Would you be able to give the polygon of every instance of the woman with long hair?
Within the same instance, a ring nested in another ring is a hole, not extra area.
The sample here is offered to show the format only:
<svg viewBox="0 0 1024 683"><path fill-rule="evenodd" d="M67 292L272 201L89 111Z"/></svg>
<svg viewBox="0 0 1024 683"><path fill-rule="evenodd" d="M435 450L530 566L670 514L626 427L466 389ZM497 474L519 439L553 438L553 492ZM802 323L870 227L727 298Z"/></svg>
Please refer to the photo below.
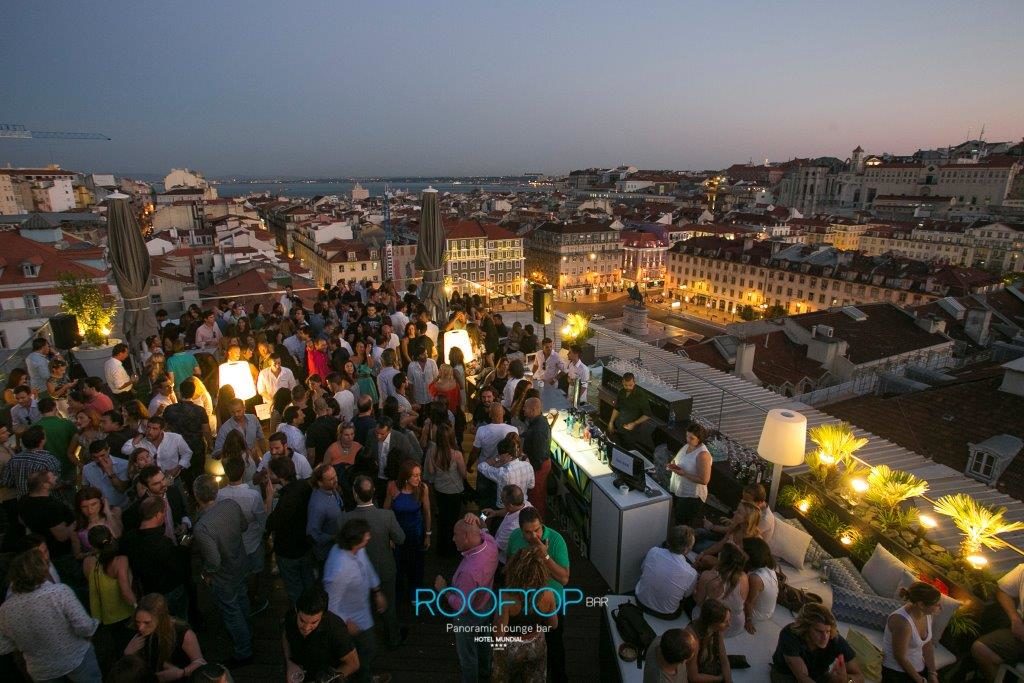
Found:
<svg viewBox="0 0 1024 683"><path fill-rule="evenodd" d="M439 539L438 546L439 553L450 555L456 551L453 539L454 527L460 516L464 486L463 482L467 475L465 461L454 440L454 430L447 422L436 425L434 440L428 446L425 456L425 468L437 498Z"/></svg>
<svg viewBox="0 0 1024 683"><path fill-rule="evenodd" d="M142 469L155 463L154 455L146 448L142 447L138 447L133 450L129 456L128 461L128 468L127 475L132 485L126 492L132 499L137 499L145 494L145 488L138 480L138 476Z"/></svg>
<svg viewBox="0 0 1024 683"><path fill-rule="evenodd" d="M292 403L292 394L289 388L281 387L274 393L271 405L270 430L271 433L275 432L281 423L285 409Z"/></svg>
<svg viewBox="0 0 1024 683"><path fill-rule="evenodd" d="M509 558L505 574L505 586L511 598L502 604L501 611L495 616L494 625L497 637L513 637L503 649L495 650L492 680L522 683L541 683L547 680L547 655L545 632L558 626L557 607L554 593L549 590L540 590L546 587L550 577L543 550L530 544ZM525 598L526 591L537 591L535 600L528 603Z"/></svg>
<svg viewBox="0 0 1024 683"><path fill-rule="evenodd" d="M407 459L400 464L398 480L388 483L384 508L393 510L400 526L405 533L405 541L395 549L398 583L399 588L404 584L408 596L412 596L416 589L423 586L425 552L429 548L431 536L431 509L429 489L422 480L422 468L415 460Z"/></svg>
<svg viewBox="0 0 1024 683"><path fill-rule="evenodd" d="M496 364L488 379L483 382L481 386L491 385L496 392L496 396L501 397L510 378L509 369L510 365L510 361L508 357L503 356L497 359Z"/></svg>
<svg viewBox="0 0 1024 683"><path fill-rule="evenodd" d="M358 374L356 365L351 357L344 362L340 373L346 378L348 379L350 386L349 390L353 393L357 402L361 395L361 393L358 381Z"/></svg>
<svg viewBox="0 0 1024 683"><path fill-rule="evenodd" d="M128 621L134 611L137 599L132 586L132 575L127 556L120 552L118 541L111 529L103 525L97 525L88 530L88 540L91 551L83 560L83 570L88 585L90 614L100 622L104 637L97 640L109 642L113 640L112 647L101 647L103 659L110 660L117 658L112 653L120 653L128 642Z"/></svg>
<svg viewBox="0 0 1024 683"><path fill-rule="evenodd" d="M91 486L83 486L75 495L74 511L76 518L75 533L82 557L93 549L89 537L90 530L98 526L102 526L109 530L114 538L120 538L123 531L121 512L118 508L111 508L100 490Z"/></svg>
<svg viewBox="0 0 1024 683"><path fill-rule="evenodd" d="M748 577L748 593L744 605L745 630L749 633L756 634L756 623L768 620L773 616L778 596L779 587L775 561L769 546L762 538L753 537L744 539L742 548L748 557L745 569Z"/></svg>
<svg viewBox="0 0 1024 683"><path fill-rule="evenodd" d="M941 610L941 592L929 583L917 581L908 586L899 588L898 595L906 603L888 617L883 635L882 683L937 683L938 677L935 661L934 642L932 624L934 616Z"/></svg>
<svg viewBox="0 0 1024 683"><path fill-rule="evenodd" d="M726 528L725 534L722 539L703 551L697 560L696 565L699 569L707 569L715 566L717 557L726 545L731 544L741 548L746 538L760 538L761 534L759 526L761 516L759 508L752 502L741 500Z"/></svg>
<svg viewBox="0 0 1024 683"><path fill-rule="evenodd" d="M155 673L160 681L174 681L188 678L193 671L206 663L196 636L187 623L175 619L170 615L165 597L157 593L151 593L141 598L135 611L136 634L125 649L124 655L139 654L146 662L150 670Z"/></svg>
<svg viewBox="0 0 1024 683"><path fill-rule="evenodd" d="M232 418L231 411L231 404L235 397L234 388L229 384L225 384L218 390L215 403L215 411L217 422L217 430L219 430L226 422Z"/></svg>
<svg viewBox="0 0 1024 683"><path fill-rule="evenodd" d="M730 629L730 624L734 615L727 605L717 599L711 598L706 600L699 616L695 616L686 629L695 637L697 644L696 656L692 657L686 661L686 680L698 683L715 682L732 683L731 670L725 645L725 632Z"/></svg>
<svg viewBox="0 0 1024 683"><path fill-rule="evenodd" d="M410 322L405 325L403 336L400 341L400 359L401 369L404 371L413 360L413 356L412 349L415 345L416 333L416 326L414 322Z"/></svg>
<svg viewBox="0 0 1024 683"><path fill-rule="evenodd" d="M256 303L251 314L251 323L253 331L259 331L266 325L267 317L264 311L264 304L260 302Z"/></svg>
<svg viewBox="0 0 1024 683"><path fill-rule="evenodd" d="M745 628L744 608L749 590L749 581L745 570L748 557L742 549L731 543L727 543L719 554L717 568L701 572L694 594L695 601L699 609L703 609L702 604L709 599L721 600L732 612L731 624L725 636L730 637L740 634Z"/></svg>
<svg viewBox="0 0 1024 683"><path fill-rule="evenodd" d="M437 399L442 399L446 402L447 408L454 417L455 443L461 447L465 426L465 415L462 408L462 391L455 376L453 366L446 364L441 364L438 368L437 378L428 386L428 392L431 397Z"/></svg>
<svg viewBox="0 0 1024 683"><path fill-rule="evenodd" d="M237 458L243 462L245 468L242 479L242 483L251 484L255 475L258 465L258 461L247 447L244 436L237 430L232 430L226 435L219 458L222 462L231 458Z"/></svg>
<svg viewBox="0 0 1024 683"><path fill-rule="evenodd" d="M77 412L75 418L76 434L69 444L67 456L71 463L81 463L80 467L88 462L89 448L93 441L105 439L106 435L100 426L100 413L93 408L87 407Z"/></svg>
<svg viewBox="0 0 1024 683"><path fill-rule="evenodd" d="M122 410L124 418L125 427L130 430L133 434L144 434L148 424L148 420L150 416L147 407L138 399L129 401L123 405Z"/></svg>
<svg viewBox="0 0 1024 683"><path fill-rule="evenodd" d="M4 390L4 400L7 406L12 407L17 404L14 391L18 387L28 383L28 374L25 369L18 367L11 370L8 375Z"/></svg>

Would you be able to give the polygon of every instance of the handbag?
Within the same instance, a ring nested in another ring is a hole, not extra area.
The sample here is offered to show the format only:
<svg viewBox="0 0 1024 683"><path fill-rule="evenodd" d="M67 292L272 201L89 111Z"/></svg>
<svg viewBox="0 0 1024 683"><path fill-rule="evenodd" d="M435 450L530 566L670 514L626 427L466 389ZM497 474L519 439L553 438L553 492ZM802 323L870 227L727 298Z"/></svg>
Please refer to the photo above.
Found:
<svg viewBox="0 0 1024 683"><path fill-rule="evenodd" d="M643 611L638 605L632 602L625 602L612 612L612 616L622 640L636 649L637 653L636 663L638 669L642 668L646 655L647 650L656 637L656 633L646 621Z"/></svg>
<svg viewBox="0 0 1024 683"><path fill-rule="evenodd" d="M783 572L776 570L779 585L778 589L777 604L795 613L799 612L803 605L810 603L815 603L822 604L823 600L821 596L816 593L803 589L797 588L786 583L787 579Z"/></svg>

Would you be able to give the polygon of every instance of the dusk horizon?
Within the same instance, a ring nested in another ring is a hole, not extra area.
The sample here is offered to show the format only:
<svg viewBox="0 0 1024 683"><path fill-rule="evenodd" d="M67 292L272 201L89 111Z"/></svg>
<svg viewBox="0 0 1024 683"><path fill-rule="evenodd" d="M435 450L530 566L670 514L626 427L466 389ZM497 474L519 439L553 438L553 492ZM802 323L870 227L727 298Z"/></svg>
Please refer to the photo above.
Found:
<svg viewBox="0 0 1024 683"><path fill-rule="evenodd" d="M845 158L858 144L871 153L911 154L917 149L956 144L984 129L986 140L1019 140L1024 133L1015 112L1024 111L1024 92L1010 87L1024 52L1013 27L1021 24L1020 4L1004 1L975 7L955 3L824 7L802 1L773 7L744 2L693 9L662 2L636 9L566 4L553 9L536 5L508 9L467 5L437 13L403 2L373 9L316 3L285 12L274 4L184 4L154 9L118 2L102 12L74 5L54 14L39 6L17 6L0 32L9 58L0 86L10 96L2 120L37 130L105 133L112 141L67 142L3 141L0 165L35 166L56 162L67 168L155 175L174 167L198 168L209 176L470 176L530 172L563 173L575 168L631 163L642 168L719 169L734 163L822 156ZM41 34L46 36L46 58L34 58Z"/></svg>

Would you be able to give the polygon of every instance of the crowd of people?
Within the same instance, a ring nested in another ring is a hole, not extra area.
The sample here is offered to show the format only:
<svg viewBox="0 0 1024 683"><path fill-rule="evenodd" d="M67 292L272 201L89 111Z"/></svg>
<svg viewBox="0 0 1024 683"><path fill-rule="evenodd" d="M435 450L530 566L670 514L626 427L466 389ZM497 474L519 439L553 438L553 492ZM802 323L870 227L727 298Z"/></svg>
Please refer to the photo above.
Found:
<svg viewBox="0 0 1024 683"><path fill-rule="evenodd" d="M421 588L531 587L550 586L556 594L569 582L569 554L563 537L545 524L551 428L537 386L526 375L556 385L568 368L551 361L551 340L538 338L531 324L509 326L478 297L453 296L448 320L433 320L411 286L401 293L392 286L340 281L328 288L297 293L290 287L247 310L241 301L221 300L207 311L193 305L174 322L161 310L157 316L160 332L135 353L126 344L115 345L100 377L84 376L42 337L35 339L24 366L10 372L4 394L9 418L0 430L0 485L8 593L0 608L2 680L140 681L225 680L254 661L252 617L268 608L269 577L280 580L290 606L280 631L288 680L387 680L377 653L402 646L411 624L396 608ZM463 621L520 634L519 644L495 653L469 635L457 635L456 648L464 679L525 680L566 680L562 616L537 620L522 602L505 605L493 619L480 620L464 609ZM207 646L190 625L219 620L230 637L232 656L207 662ZM452 576L424 577L428 551L459 565ZM472 363L460 347L444 348L443 332L464 329L472 344ZM217 379L240 365L248 392Z"/></svg>

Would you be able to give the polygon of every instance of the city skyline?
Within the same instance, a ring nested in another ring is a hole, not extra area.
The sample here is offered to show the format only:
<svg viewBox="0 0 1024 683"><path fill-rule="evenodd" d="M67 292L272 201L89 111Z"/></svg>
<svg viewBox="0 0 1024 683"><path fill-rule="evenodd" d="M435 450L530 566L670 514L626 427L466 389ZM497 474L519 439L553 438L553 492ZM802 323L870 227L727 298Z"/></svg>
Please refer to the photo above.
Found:
<svg viewBox="0 0 1024 683"><path fill-rule="evenodd" d="M111 142L2 141L0 162L148 175L187 165L214 177L235 175L320 177L509 175L527 172L565 173L573 168L631 163L644 168L715 169L741 162L846 155L858 144L873 153L911 154L917 149L957 144L985 127L987 140L1020 140L1024 93L1014 87L1024 48L1014 34L1024 12L1018 3L907 3L896 8L872 3L846 8L796 2L775 6L741 2L689 9L662 2L638 8L567 3L554 8L531 4L508 9L467 5L433 14L409 2L374 8L308 4L289 12L268 3L202 5L191 3L155 8L113 2L102 9L69 5L56 15L42 7L18 6L0 32L9 55L0 90L12 94L1 118L33 129L103 132Z"/></svg>

